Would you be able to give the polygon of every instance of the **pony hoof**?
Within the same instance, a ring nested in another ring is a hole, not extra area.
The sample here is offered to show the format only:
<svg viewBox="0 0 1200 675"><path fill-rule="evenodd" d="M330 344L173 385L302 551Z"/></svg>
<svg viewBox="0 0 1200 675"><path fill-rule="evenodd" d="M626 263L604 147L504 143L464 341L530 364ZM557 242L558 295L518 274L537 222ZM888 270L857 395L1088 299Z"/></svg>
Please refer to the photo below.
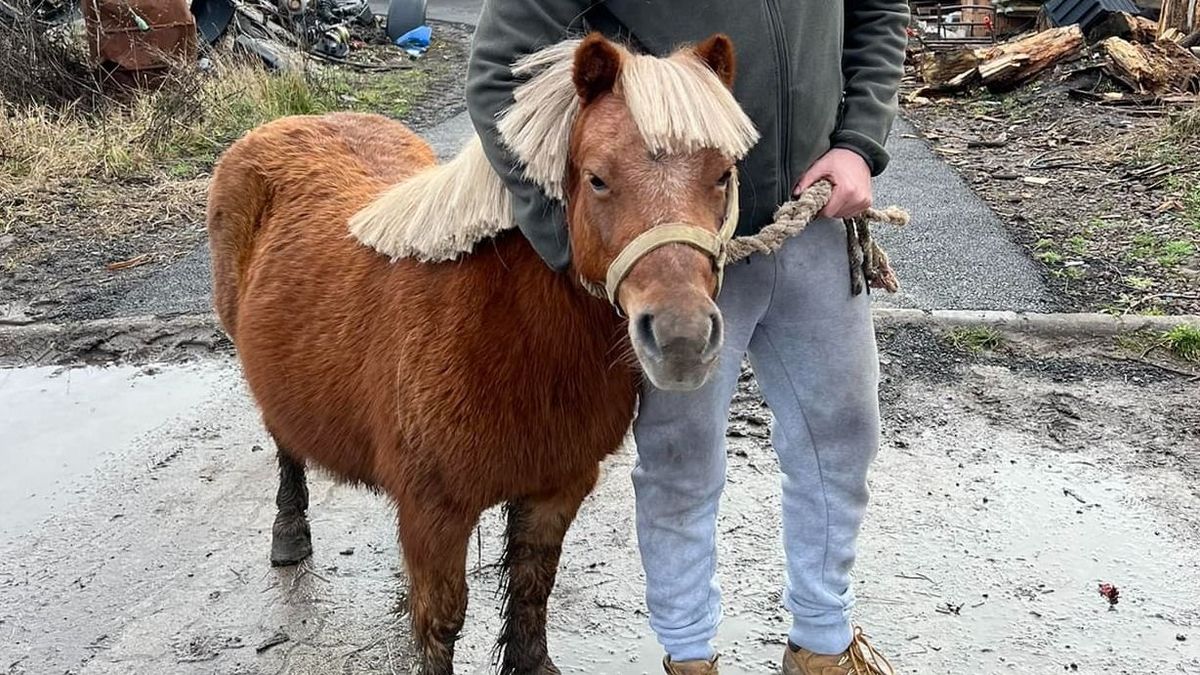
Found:
<svg viewBox="0 0 1200 675"><path fill-rule="evenodd" d="M311 536L309 525L306 519L302 516L294 519L277 519L273 531L270 559L272 566L287 566L296 565L311 555L312 551Z"/></svg>
<svg viewBox="0 0 1200 675"><path fill-rule="evenodd" d="M547 656L540 666L517 666L506 664L501 670L502 673L510 673L514 675L561 675L561 671L555 665Z"/></svg>

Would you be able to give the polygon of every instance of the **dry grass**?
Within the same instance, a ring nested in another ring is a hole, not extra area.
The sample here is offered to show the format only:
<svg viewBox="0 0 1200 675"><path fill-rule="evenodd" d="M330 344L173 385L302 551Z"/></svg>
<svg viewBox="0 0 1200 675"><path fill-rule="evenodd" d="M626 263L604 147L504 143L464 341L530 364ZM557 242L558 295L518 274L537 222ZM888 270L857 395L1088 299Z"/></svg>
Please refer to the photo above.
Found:
<svg viewBox="0 0 1200 675"><path fill-rule="evenodd" d="M204 238L205 195L214 160L235 140L254 127L283 116L350 109L404 116L425 89L427 73L416 67L367 73L310 63L303 71L275 75L222 50L209 71L198 71L192 64L175 68L153 88L121 89L90 70L77 35L55 34L33 20L15 26L0 16L0 314L12 307L29 307L30 315L49 320L108 312L116 290L194 251ZM394 48L382 54L395 58Z"/></svg>
<svg viewBox="0 0 1200 675"><path fill-rule="evenodd" d="M1200 142L1200 104L1190 109L1172 117L1168 132L1168 138L1179 141L1185 141Z"/></svg>
<svg viewBox="0 0 1200 675"><path fill-rule="evenodd" d="M270 75L251 65L227 64L216 75L196 74L178 77L157 91L138 94L127 103L113 101L93 112L74 105L54 110L39 106L21 108L0 96L0 187L12 189L44 187L47 183L79 178L116 179L150 176L162 172L181 178L178 162L205 163L249 128L284 115L322 112L330 107L330 102L316 93L316 88L301 75Z"/></svg>
<svg viewBox="0 0 1200 675"><path fill-rule="evenodd" d="M54 270L81 256L90 270L147 252L162 260L189 250L202 235L204 200L210 167L221 151L250 128L285 115L315 113L330 109L335 96L315 81L300 74L272 75L251 64L219 63L214 73L178 72L157 90L138 93L123 102L107 98L98 106L78 102L58 107L19 104L0 92L0 233L16 236L0 265L7 272L21 267Z"/></svg>

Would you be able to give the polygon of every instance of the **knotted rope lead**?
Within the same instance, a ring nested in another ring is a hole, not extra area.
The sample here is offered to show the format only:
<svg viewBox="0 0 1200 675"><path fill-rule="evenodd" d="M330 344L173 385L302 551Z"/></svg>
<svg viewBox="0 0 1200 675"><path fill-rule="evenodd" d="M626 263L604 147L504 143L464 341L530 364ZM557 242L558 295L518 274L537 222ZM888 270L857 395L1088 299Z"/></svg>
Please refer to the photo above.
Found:
<svg viewBox="0 0 1200 675"><path fill-rule="evenodd" d="M910 219L906 212L896 207L881 210L868 209L858 216L844 220L847 236L852 294L859 295L865 284L894 293L900 285L886 253L871 236L870 223L885 223L900 226L907 225ZM812 185L795 200L784 203L775 213L774 222L766 226L756 234L733 238L724 245L728 262L735 262L756 253L771 254L779 250L787 239L800 234L828 202L833 186L829 181L823 180Z"/></svg>

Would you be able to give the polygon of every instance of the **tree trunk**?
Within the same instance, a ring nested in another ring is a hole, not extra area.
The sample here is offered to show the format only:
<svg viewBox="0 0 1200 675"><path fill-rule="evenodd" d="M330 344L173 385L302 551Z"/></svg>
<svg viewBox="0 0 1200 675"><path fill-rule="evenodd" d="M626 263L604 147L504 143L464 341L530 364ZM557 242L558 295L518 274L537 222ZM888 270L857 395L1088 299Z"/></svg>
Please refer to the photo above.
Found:
<svg viewBox="0 0 1200 675"><path fill-rule="evenodd" d="M1107 70L1137 93L1160 95L1186 92L1193 89L1200 74L1200 61L1186 49L1170 41L1161 41L1147 45L1138 45L1114 36L1101 43L1101 48L1108 60Z"/></svg>
<svg viewBox="0 0 1200 675"><path fill-rule="evenodd" d="M1174 29L1185 35L1200 29L1200 0L1163 0L1162 5L1158 31L1160 36L1164 35L1169 29Z"/></svg>
<svg viewBox="0 0 1200 675"><path fill-rule="evenodd" d="M1081 53L1085 42L1079 25L1071 25L1040 32L1026 38L994 47L985 51L986 61L977 68L981 83L995 91L1009 90L1032 79L1043 71L1066 59L1074 57Z"/></svg>
<svg viewBox="0 0 1200 675"><path fill-rule="evenodd" d="M1008 90L1032 79L1046 69L1065 59L1081 54L1084 44L1083 34L1078 24L1047 30L1007 43L985 48L967 49L926 57L920 69L923 80L935 91L956 91L982 84L996 91Z"/></svg>
<svg viewBox="0 0 1200 675"><path fill-rule="evenodd" d="M966 48L951 52L935 52L927 54L923 59L919 67L921 77L927 84L935 86L945 85L961 74L976 68L982 60L980 54L982 50Z"/></svg>

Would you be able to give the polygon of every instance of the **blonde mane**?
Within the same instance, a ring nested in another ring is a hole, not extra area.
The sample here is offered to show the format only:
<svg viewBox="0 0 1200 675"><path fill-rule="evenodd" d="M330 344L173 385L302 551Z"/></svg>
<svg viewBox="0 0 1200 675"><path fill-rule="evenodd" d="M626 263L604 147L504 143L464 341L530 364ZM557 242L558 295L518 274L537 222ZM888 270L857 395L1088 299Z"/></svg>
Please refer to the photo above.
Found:
<svg viewBox="0 0 1200 675"><path fill-rule="evenodd" d="M515 226L509 193L485 156L479 139L474 136L452 161L425 170L393 186L350 219L350 232L358 241L394 259L408 257L424 261L449 261L471 251L478 242ZM635 123L650 150L674 153L712 147L735 159L742 159L759 138L756 129L716 74L689 49L682 49L665 58L633 54L618 46L623 58L616 92L623 96ZM574 56L579 40L566 40L522 59L513 66L514 77L529 78L515 90L513 105L499 116L498 127L501 141L522 164L524 177L540 186L550 198L565 200L564 184L567 174L570 136L580 108L572 77Z"/></svg>

